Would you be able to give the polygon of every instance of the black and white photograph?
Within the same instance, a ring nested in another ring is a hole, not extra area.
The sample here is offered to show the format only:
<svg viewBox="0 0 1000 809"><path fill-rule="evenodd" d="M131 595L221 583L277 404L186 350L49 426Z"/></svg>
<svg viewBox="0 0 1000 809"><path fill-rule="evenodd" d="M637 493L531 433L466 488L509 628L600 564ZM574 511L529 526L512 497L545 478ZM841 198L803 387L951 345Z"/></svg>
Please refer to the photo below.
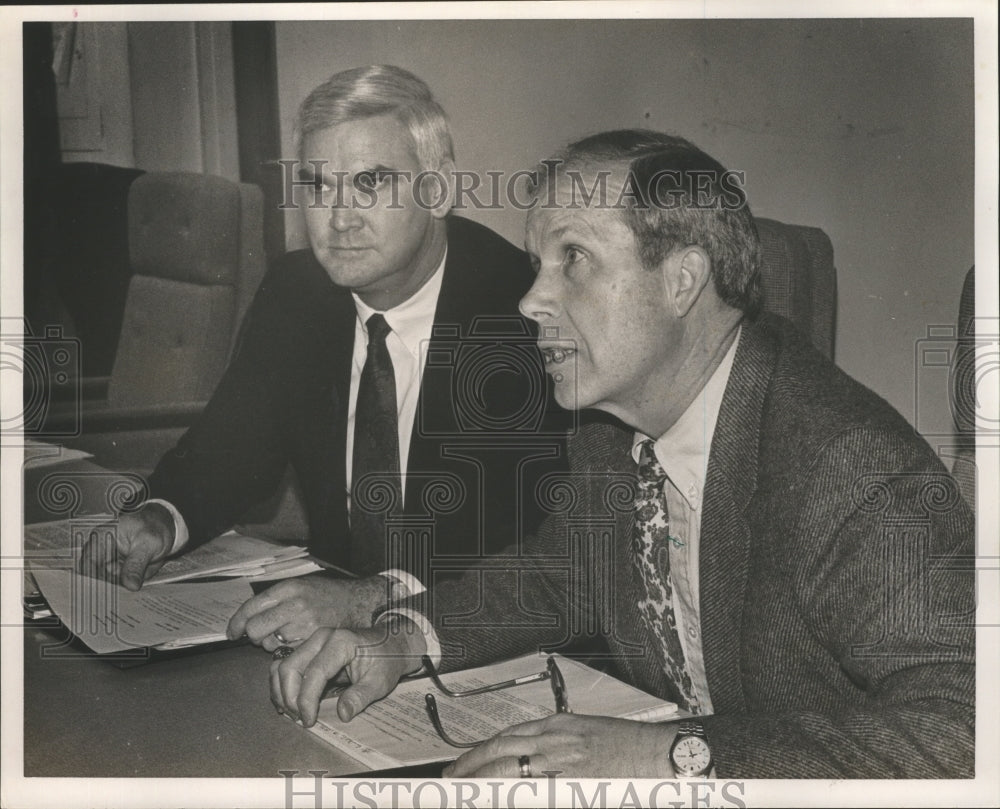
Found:
<svg viewBox="0 0 1000 809"><path fill-rule="evenodd" d="M665 1L8 7L0 12L0 306L2 310L2 806L7 807L259 807L994 806L1000 804L1000 519L1000 351L997 7L987 0L798 4Z"/></svg>

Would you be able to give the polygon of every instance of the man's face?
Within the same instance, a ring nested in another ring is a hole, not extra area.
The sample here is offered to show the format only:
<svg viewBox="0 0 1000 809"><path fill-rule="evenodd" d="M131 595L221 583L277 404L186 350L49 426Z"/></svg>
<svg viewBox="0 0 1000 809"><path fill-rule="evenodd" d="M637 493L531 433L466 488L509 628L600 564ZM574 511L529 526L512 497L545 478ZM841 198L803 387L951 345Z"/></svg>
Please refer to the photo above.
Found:
<svg viewBox="0 0 1000 809"><path fill-rule="evenodd" d="M567 207L571 201L564 182L557 188L556 201L561 206L550 210L537 205L528 215L526 246L537 274L533 286L520 303L521 312L539 322L539 345L544 354L546 370L554 378L556 399L565 409L596 408L610 412L635 426L644 423L643 415L660 407L668 392L679 325L670 312L662 272L642 267L633 236L618 210L598 207L596 198L592 207ZM610 201L616 200L620 183L608 182Z"/></svg>
<svg viewBox="0 0 1000 809"><path fill-rule="evenodd" d="M303 206L309 239L315 255L335 284L350 288L376 309L386 309L407 299L428 279L442 257L432 236L433 223L445 213L419 205L412 190L412 182L421 172L410 133L393 116L385 115L343 123L307 134L302 143L301 169L323 187L322 207ZM435 194L425 187L423 199L433 203ZM311 161L325 161L314 176Z"/></svg>

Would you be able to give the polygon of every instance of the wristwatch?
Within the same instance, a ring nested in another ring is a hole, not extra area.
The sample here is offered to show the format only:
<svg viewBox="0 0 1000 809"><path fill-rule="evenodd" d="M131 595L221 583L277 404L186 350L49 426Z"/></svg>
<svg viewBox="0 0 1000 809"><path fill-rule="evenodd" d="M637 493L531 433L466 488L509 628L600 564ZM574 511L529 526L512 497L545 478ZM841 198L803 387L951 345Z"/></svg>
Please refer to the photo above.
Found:
<svg viewBox="0 0 1000 809"><path fill-rule="evenodd" d="M693 777L705 775L711 770L713 764L711 752L702 725L696 721L681 721L679 725L678 733L671 746L670 753L670 758L676 774L680 777Z"/></svg>

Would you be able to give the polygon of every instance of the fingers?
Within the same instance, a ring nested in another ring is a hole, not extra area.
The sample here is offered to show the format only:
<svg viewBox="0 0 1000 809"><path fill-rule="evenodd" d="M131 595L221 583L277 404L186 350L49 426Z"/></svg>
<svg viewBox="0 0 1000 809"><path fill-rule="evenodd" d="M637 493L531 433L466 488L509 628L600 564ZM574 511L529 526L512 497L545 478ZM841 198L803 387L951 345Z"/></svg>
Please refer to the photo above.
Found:
<svg viewBox="0 0 1000 809"><path fill-rule="evenodd" d="M548 756L539 751L539 736L533 734L529 736L513 735L499 735L464 754L443 771L443 776L449 778L484 777L494 777L517 778L521 777L520 756L529 755L530 763L531 777L544 777L545 769L550 767Z"/></svg>
<svg viewBox="0 0 1000 809"><path fill-rule="evenodd" d="M271 664L271 698L277 709L301 721L307 728L316 722L320 699L328 681L336 676L355 656L357 648L354 633L325 629L316 632L289 657Z"/></svg>
<svg viewBox="0 0 1000 809"><path fill-rule="evenodd" d="M137 591L141 588L149 567L153 561L158 548L151 543L143 542L135 545L125 557L121 567L120 581L129 591Z"/></svg>
<svg viewBox="0 0 1000 809"><path fill-rule="evenodd" d="M84 546L79 563L78 569L80 573L97 578L117 578L114 571L107 571L109 562L117 566L117 554L114 530L106 530L102 527L91 531L87 541Z"/></svg>
<svg viewBox="0 0 1000 809"><path fill-rule="evenodd" d="M401 676L420 664L413 664L414 655L410 653L407 638L400 634L387 634L385 626L356 632L321 628L288 657L272 664L271 673L272 701L279 710L301 720L304 726L309 727L315 723L323 693L329 681L345 670L352 684L338 698L338 717L347 722L373 702L387 695L395 686Z"/></svg>
<svg viewBox="0 0 1000 809"><path fill-rule="evenodd" d="M559 775L562 771L558 766L551 764L548 757L543 754L528 755L527 773L521 773L521 756L501 758L483 765L473 773L469 774L473 777L497 777L509 779L522 778L542 778ZM459 777L445 772L444 777Z"/></svg>
<svg viewBox="0 0 1000 809"><path fill-rule="evenodd" d="M320 633L316 633L289 657L272 662L270 682L271 688L271 700L279 712L287 714L294 719L298 719L297 700L303 671L321 647L324 640Z"/></svg>
<svg viewBox="0 0 1000 809"><path fill-rule="evenodd" d="M148 516L141 512L137 514L122 514L116 522L101 526L92 531L82 552L79 567L80 572L95 577L118 581L128 589L134 591L140 589L145 578L156 571L167 554L172 539L164 534L166 529Z"/></svg>
<svg viewBox="0 0 1000 809"><path fill-rule="evenodd" d="M252 597L242 604L230 620L227 627L227 637L231 640L235 640L247 634L255 644L264 636L259 634L256 639L247 632L247 626L250 620L271 609L281 601L279 585L276 585ZM275 629L280 629L279 625L262 633L266 635Z"/></svg>
<svg viewBox="0 0 1000 809"><path fill-rule="evenodd" d="M243 604L231 618L227 628L227 635L232 641L246 635L253 643L271 651L279 645L292 645L311 635L320 625L315 618L317 606L309 596L309 591L303 593L303 584L298 581L284 581L253 597ZM275 638L280 633L285 640Z"/></svg>
<svg viewBox="0 0 1000 809"><path fill-rule="evenodd" d="M387 695L394 687L399 678L388 673L386 665L373 665L358 678L356 682L345 690L339 697L337 707L338 715L342 721L348 722L371 704Z"/></svg>
<svg viewBox="0 0 1000 809"><path fill-rule="evenodd" d="M484 743L464 754L444 771L445 777L485 777L489 776L510 777L521 777L520 756L529 755L532 777L543 777L546 771L562 769L555 762L555 753L560 751L564 754L570 746L573 726L580 717L566 714L556 714L522 723L509 727Z"/></svg>

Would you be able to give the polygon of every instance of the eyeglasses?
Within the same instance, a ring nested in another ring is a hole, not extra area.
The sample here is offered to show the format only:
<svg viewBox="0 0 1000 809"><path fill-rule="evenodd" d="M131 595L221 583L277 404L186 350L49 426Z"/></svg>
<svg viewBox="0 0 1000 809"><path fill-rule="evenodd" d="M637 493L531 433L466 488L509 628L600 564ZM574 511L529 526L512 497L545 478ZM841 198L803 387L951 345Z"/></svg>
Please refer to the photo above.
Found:
<svg viewBox="0 0 1000 809"><path fill-rule="evenodd" d="M553 656L547 658L545 671L485 686L457 691L447 687L441 680L429 656L423 655L422 662L435 686L448 697L462 698L510 688L531 683L549 680L552 688L557 713L571 713L568 700L567 686ZM480 745L484 740L469 742L456 741L445 732L440 719L436 700L433 694L427 693L425 697L426 708L433 726L441 738L452 747L471 748Z"/></svg>

